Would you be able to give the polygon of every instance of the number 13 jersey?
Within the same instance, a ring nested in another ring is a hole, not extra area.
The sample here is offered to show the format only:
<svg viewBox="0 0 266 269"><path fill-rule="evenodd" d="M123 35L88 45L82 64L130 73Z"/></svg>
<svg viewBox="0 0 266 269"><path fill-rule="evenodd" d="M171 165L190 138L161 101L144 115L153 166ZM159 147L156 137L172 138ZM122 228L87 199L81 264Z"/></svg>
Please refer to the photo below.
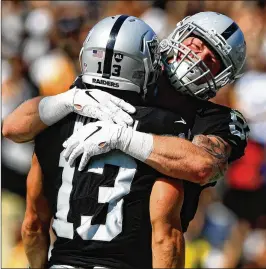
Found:
<svg viewBox="0 0 266 269"><path fill-rule="evenodd" d="M151 227L149 209L149 200L152 187L156 177L163 177L157 171L118 150L102 155L93 157L82 173L77 170L80 158L76 160L75 166L70 167L63 156L63 142L73 133L86 123L87 119L76 114L72 114L46 130L36 138L35 151L44 175L44 192L49 201L54 216L53 228L57 236L50 261L50 265L62 264L87 268L97 266L101 266L109 268L123 268L127 269L140 268L152 268L151 239ZM156 108L137 107L137 112L134 118L137 124L137 130L150 133L187 137L190 126L183 123L179 115Z"/></svg>

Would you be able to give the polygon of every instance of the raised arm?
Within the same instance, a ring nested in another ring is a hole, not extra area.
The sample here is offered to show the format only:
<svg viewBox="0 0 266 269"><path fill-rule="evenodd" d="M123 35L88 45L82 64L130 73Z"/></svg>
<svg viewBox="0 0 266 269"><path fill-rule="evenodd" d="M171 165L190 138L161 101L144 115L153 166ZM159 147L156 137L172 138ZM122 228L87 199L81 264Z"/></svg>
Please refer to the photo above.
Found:
<svg viewBox="0 0 266 269"><path fill-rule="evenodd" d="M205 184L222 176L227 165L227 161L230 154L231 147L219 137L199 135L194 137L193 143L183 138L164 136L160 136L139 132L130 127L124 127L114 124L106 122L90 123L80 128L78 132L70 137L63 145L66 149L64 155L69 161L71 165L78 156L83 153L79 168L81 171L88 162L90 157L107 152L113 149L118 149L147 164L165 175L175 178L180 178L201 184Z"/></svg>
<svg viewBox="0 0 266 269"><path fill-rule="evenodd" d="M133 123L132 119L125 111L129 113L135 113L135 108L129 104L105 92L96 89L86 90L75 88L68 91L57 95L44 97L37 97L27 101L22 104L16 109L4 120L2 132L4 136L18 143L21 143L33 140L36 135L49 126L57 122L72 112L85 116L102 120L109 120L122 125L128 124L129 125Z"/></svg>
<svg viewBox="0 0 266 269"><path fill-rule="evenodd" d="M4 119L3 124L2 130L3 136L7 137L15 142L20 143L30 141L39 133L43 130L48 127L45 123L41 121L39 113L38 108L40 102L43 97L36 97L23 103Z"/></svg>
<svg viewBox="0 0 266 269"><path fill-rule="evenodd" d="M29 263L30 268L46 268L48 260L48 252L50 241L49 230L51 218L51 213L46 199L43 194L43 190L42 173L38 160L34 153L32 161L32 165L27 179L27 198L26 211L21 231L22 235L22 239L24 247Z"/></svg>
<svg viewBox="0 0 266 269"><path fill-rule="evenodd" d="M158 136L153 135L153 150L145 161L149 165L162 173L172 177L185 179L196 183L205 184L222 178L227 167L227 162L230 155L231 146L218 136L199 135L195 136L192 142L181 138Z"/></svg>

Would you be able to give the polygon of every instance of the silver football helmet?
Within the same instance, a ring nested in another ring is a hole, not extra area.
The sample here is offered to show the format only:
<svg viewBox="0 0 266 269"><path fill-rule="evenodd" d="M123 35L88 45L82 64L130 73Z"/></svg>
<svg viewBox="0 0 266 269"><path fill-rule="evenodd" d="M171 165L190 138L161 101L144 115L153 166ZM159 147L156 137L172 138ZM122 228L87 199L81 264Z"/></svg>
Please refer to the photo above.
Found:
<svg viewBox="0 0 266 269"><path fill-rule="evenodd" d="M187 17L178 23L174 31L170 34L168 38L163 40L160 45L162 54L162 59L172 84L177 90L191 94L202 99L208 99L214 97L219 89L242 75L242 70L246 57L246 45L243 33L236 23L230 18L224 15L214 12L201 12L189 17ZM223 66L216 76L214 76L204 62L190 49L182 43L187 37L194 36L206 42L213 52L220 57ZM170 56L175 60L170 63Z"/></svg>
<svg viewBox="0 0 266 269"><path fill-rule="evenodd" d="M158 38L152 28L144 22L136 17L124 15L116 15L118 16L107 17L96 24L91 30L87 36L80 53L80 62L82 73L82 78L83 82L112 89L120 90L135 91L145 96L148 86L155 84L162 68L161 56L160 55Z"/></svg>

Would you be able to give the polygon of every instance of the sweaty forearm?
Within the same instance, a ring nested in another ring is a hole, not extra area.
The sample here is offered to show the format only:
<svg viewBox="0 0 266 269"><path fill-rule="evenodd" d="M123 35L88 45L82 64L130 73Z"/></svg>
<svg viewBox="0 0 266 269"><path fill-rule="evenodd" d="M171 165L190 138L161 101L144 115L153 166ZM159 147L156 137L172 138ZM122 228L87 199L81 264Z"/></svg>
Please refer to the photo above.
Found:
<svg viewBox="0 0 266 269"><path fill-rule="evenodd" d="M163 174L175 178L180 178L194 182L199 183L212 175L214 171L212 156L202 148L194 144L187 140L178 137L160 136L133 131L128 128L123 131L122 139L123 143L118 143L118 149L147 164ZM133 134L128 135L129 131Z"/></svg>
<svg viewBox="0 0 266 269"><path fill-rule="evenodd" d="M208 153L201 148L192 144L190 141L181 138L173 137L169 137L159 136L153 135L153 149L151 153L144 163L146 163L155 169L164 174L176 178L180 178L199 183L202 179L207 177L211 174L213 169L212 164L212 159Z"/></svg>
<svg viewBox="0 0 266 269"><path fill-rule="evenodd" d="M156 236L153 232L152 241L153 263L153 268L184 268L184 258L185 246L183 233L178 230L170 227L165 223L166 228L163 229L168 229L167 233L162 233L162 238L156 241Z"/></svg>
<svg viewBox="0 0 266 269"><path fill-rule="evenodd" d="M50 243L49 230L47 229L43 229L41 226L33 224L25 223L24 221L22 229L22 237L24 248L29 264L30 268L46 268L48 260L48 252Z"/></svg>
<svg viewBox="0 0 266 269"><path fill-rule="evenodd" d="M48 259L48 249L50 244L49 227L50 229L51 214L47 199L43 196L43 178L41 168L38 161L37 157L34 153L32 160L32 164L27 179L27 202L26 211L21 231L24 248L31 268L46 268L47 263Z"/></svg>
<svg viewBox="0 0 266 269"><path fill-rule="evenodd" d="M64 93L53 96L41 97L37 97L27 101L22 104L17 108L4 120L3 125L3 129L2 131L4 136L18 143L27 142L33 140L35 136L49 126L57 122L69 114L73 110L71 106L73 99L73 91L69 91Z"/></svg>
<svg viewBox="0 0 266 269"><path fill-rule="evenodd" d="M224 171L223 167L226 162L229 155L224 154L225 148L225 144L221 143L217 137L202 139L196 143L193 138L193 143L182 138L165 136L159 136L136 131L131 127L121 126L116 124L104 122L97 122L88 124L79 130L77 135L72 135L63 145L66 149L64 157L69 159L69 161L72 165L74 161L83 151L81 162L79 169L82 170L92 156L106 153L113 149L117 149L147 164L163 174L177 179L179 178L201 184L206 184L219 171L218 176ZM215 176L215 181L220 177ZM78 150L75 146L78 145Z"/></svg>
<svg viewBox="0 0 266 269"><path fill-rule="evenodd" d="M30 141L40 132L48 126L42 122L39 115L38 107L40 102L43 97L37 97L23 103L10 114L7 117L3 122L2 132L4 136L14 141L15 142L20 143Z"/></svg>
<svg viewBox="0 0 266 269"><path fill-rule="evenodd" d="M167 179L160 179L155 182L153 187L150 199L150 215L152 227L152 244L153 264L153 268L184 268L185 252L185 243L181 225L180 212L183 204L184 194L182 181L179 181Z"/></svg>

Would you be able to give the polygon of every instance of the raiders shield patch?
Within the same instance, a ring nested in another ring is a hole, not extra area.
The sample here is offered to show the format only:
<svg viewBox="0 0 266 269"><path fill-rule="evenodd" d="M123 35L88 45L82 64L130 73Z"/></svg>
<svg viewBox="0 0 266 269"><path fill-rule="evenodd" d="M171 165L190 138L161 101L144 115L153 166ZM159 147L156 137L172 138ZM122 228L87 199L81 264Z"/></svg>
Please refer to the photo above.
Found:
<svg viewBox="0 0 266 269"><path fill-rule="evenodd" d="M159 64L160 60L160 59L159 42L158 37L155 35L152 40L148 41L147 42L147 43L149 50L152 62L154 67L155 67Z"/></svg>

